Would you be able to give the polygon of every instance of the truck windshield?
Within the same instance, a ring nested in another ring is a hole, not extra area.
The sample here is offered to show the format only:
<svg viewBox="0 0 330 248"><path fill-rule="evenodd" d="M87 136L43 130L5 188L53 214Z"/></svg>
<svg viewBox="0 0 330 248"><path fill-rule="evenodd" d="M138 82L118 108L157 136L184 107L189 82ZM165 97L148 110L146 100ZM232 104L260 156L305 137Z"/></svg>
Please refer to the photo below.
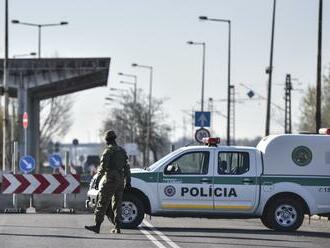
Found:
<svg viewBox="0 0 330 248"><path fill-rule="evenodd" d="M181 152L181 149L177 149L179 150L176 150L166 155L162 158L151 165L150 166L146 168L146 170L151 171L155 170L156 169L166 161L172 157L177 155L177 154Z"/></svg>

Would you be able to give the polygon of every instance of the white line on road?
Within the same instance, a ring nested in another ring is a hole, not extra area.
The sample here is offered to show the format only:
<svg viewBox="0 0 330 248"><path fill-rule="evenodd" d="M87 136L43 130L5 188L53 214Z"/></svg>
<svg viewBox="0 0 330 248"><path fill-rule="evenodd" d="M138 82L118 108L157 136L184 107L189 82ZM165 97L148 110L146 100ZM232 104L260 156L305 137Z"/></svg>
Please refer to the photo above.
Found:
<svg viewBox="0 0 330 248"><path fill-rule="evenodd" d="M142 227L139 227L140 231L151 241L159 248L167 248L162 244L154 237L146 230Z"/></svg>
<svg viewBox="0 0 330 248"><path fill-rule="evenodd" d="M144 219L143 224L149 228L162 239L173 248L180 248L180 247L164 234L155 228L152 224L145 220Z"/></svg>

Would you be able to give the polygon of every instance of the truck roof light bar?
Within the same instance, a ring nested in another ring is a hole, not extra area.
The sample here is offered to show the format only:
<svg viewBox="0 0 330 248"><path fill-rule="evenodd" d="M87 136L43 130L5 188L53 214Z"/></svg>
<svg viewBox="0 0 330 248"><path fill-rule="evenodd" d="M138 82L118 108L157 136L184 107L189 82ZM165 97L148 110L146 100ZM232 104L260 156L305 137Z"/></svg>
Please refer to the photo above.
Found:
<svg viewBox="0 0 330 248"><path fill-rule="evenodd" d="M319 134L328 135L330 135L330 128L323 128L319 129Z"/></svg>
<svg viewBox="0 0 330 248"><path fill-rule="evenodd" d="M212 146L218 146L216 145L220 144L220 138L218 137L215 138L213 137L214 138L208 137L204 138L203 137L202 141L205 145Z"/></svg>

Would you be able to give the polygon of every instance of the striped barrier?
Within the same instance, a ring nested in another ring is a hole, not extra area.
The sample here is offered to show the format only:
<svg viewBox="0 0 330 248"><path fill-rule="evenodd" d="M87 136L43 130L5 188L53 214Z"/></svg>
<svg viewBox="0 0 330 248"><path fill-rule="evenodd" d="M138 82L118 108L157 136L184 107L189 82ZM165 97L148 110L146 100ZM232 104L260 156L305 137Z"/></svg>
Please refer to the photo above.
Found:
<svg viewBox="0 0 330 248"><path fill-rule="evenodd" d="M3 174L2 179L2 193L5 194L61 194L80 193L80 176L70 174L66 175L54 174Z"/></svg>

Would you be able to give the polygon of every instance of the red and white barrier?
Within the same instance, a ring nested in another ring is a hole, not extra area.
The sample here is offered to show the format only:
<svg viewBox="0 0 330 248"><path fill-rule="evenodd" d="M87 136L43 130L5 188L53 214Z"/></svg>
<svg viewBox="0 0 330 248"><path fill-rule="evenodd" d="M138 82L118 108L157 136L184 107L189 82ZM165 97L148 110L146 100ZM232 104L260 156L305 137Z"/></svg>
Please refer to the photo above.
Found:
<svg viewBox="0 0 330 248"><path fill-rule="evenodd" d="M62 194L79 193L80 189L80 176L70 174L66 175L54 174L3 174L2 187L2 194L11 194L15 193L20 194Z"/></svg>

